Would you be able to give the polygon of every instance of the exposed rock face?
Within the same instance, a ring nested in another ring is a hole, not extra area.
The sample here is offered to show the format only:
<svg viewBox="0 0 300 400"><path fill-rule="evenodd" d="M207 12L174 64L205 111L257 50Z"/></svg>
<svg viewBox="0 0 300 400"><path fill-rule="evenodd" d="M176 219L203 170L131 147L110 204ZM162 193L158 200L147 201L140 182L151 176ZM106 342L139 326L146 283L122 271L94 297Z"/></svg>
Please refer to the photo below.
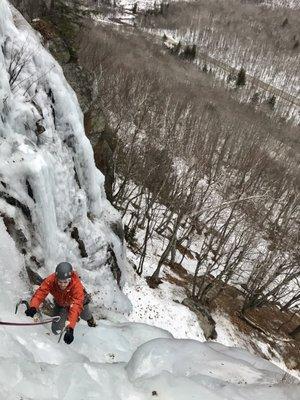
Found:
<svg viewBox="0 0 300 400"><path fill-rule="evenodd" d="M124 231L123 226L120 221L116 221L110 225L110 227L115 234L116 234L122 243L124 243L125 234Z"/></svg>
<svg viewBox="0 0 300 400"><path fill-rule="evenodd" d="M206 308L196 303L191 299L187 298L182 301L182 304L189 308L189 309L195 313L198 319L201 328L202 328L204 335L207 340L210 339L215 339L217 338L217 334L215 328L216 323L215 322Z"/></svg>
<svg viewBox="0 0 300 400"><path fill-rule="evenodd" d="M95 136L93 135L100 134L105 134L105 131L108 129L106 125L106 120L103 113L101 111L97 105L92 105L92 107L89 103L89 107L84 111L84 124L86 133L88 137Z"/></svg>
<svg viewBox="0 0 300 400"><path fill-rule="evenodd" d="M109 247L108 251L109 253L109 257L108 262L110 266L111 271L116 281L119 288L121 288L120 284L121 280L121 276L122 274L120 268L119 268L116 256L112 247Z"/></svg>
<svg viewBox="0 0 300 400"><path fill-rule="evenodd" d="M99 139L94 147L95 163L98 169L104 174L105 178L105 189L108 200L112 201L112 186L114 182L114 166L112 161L114 152L114 147L112 144L113 138L106 132L110 132L112 130L106 131L106 130L96 137Z"/></svg>
<svg viewBox="0 0 300 400"><path fill-rule="evenodd" d="M44 44L48 47L52 54L55 58L60 64L66 64L70 61L71 55L69 49L64 41L59 35L55 26L51 22L44 19L37 18L31 21L32 26L41 34L44 41Z"/></svg>
<svg viewBox="0 0 300 400"><path fill-rule="evenodd" d="M80 254L82 258L87 258L88 256L84 243L80 238L79 235L78 228L75 226L74 226L71 232L71 237L78 243L79 251L80 249Z"/></svg>
<svg viewBox="0 0 300 400"><path fill-rule="evenodd" d="M295 330L290 333L290 335L292 338L300 343L300 326L298 326Z"/></svg>

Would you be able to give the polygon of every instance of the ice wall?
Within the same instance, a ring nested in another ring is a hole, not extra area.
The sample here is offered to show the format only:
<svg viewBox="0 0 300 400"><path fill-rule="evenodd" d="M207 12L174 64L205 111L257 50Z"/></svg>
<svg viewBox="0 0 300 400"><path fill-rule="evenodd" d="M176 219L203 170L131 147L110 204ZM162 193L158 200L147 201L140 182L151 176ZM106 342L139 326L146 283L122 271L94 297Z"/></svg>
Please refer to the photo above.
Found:
<svg viewBox="0 0 300 400"><path fill-rule="evenodd" d="M64 260L72 262L84 279L92 284L101 285L97 276L88 272L102 269L106 262L108 246L113 247L124 278L126 265L123 246L120 240L111 230L111 224L119 222L119 216L107 200L104 191L104 177L95 167L92 147L84 132L83 117L75 94L65 79L62 70L58 64L41 44L39 37L16 10L5 0L0 0L0 182L0 214L10 221L11 227L16 233L18 246L24 254L27 262L35 258L41 266L38 270L42 276L52 272L57 263ZM108 267L103 279L109 282L113 293L118 293L118 289ZM107 303L121 301L107 296Z"/></svg>

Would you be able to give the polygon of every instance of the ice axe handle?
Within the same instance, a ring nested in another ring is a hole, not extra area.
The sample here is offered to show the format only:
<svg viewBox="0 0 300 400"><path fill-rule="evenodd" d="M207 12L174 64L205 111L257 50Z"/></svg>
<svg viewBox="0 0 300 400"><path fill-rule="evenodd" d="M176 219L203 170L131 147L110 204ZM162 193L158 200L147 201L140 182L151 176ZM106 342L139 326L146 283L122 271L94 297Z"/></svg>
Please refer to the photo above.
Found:
<svg viewBox="0 0 300 400"><path fill-rule="evenodd" d="M63 335L66 330L66 326L64 326L60 333L58 341L59 344Z"/></svg>

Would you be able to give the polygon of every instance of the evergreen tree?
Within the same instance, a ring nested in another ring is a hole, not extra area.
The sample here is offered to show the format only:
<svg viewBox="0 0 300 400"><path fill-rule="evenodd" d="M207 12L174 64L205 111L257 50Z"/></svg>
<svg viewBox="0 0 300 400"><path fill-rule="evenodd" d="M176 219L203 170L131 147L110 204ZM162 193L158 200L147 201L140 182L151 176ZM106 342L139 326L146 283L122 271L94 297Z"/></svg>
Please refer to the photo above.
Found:
<svg viewBox="0 0 300 400"><path fill-rule="evenodd" d="M133 15L134 14L137 14L137 5L138 7L137 3L134 3L132 10Z"/></svg>
<svg viewBox="0 0 300 400"><path fill-rule="evenodd" d="M167 14L168 9L169 7L169 3L164 3L163 1L160 5L160 14L164 16L164 18Z"/></svg>
<svg viewBox="0 0 300 400"><path fill-rule="evenodd" d="M284 27L288 25L288 18L286 17L283 22L281 26Z"/></svg>
<svg viewBox="0 0 300 400"><path fill-rule="evenodd" d="M195 59L196 53L196 46L195 44L191 46L190 45L186 45L184 49L183 56L185 59L190 60L190 61Z"/></svg>
<svg viewBox="0 0 300 400"><path fill-rule="evenodd" d="M258 104L259 100L259 93L255 92L254 95L253 95L251 100L252 104Z"/></svg>
<svg viewBox="0 0 300 400"><path fill-rule="evenodd" d="M239 72L237 77L236 84L237 87L242 86L244 86L246 83L246 72L244 68L242 67Z"/></svg>
<svg viewBox="0 0 300 400"><path fill-rule="evenodd" d="M179 41L172 49L171 51L173 53L171 54L180 55L181 49L181 42Z"/></svg>
<svg viewBox="0 0 300 400"><path fill-rule="evenodd" d="M267 102L272 110L275 108L276 100L276 99L275 95L271 95L273 96L270 96L268 100L267 101Z"/></svg>
<svg viewBox="0 0 300 400"><path fill-rule="evenodd" d="M197 45L193 44L191 50L191 59L194 60L196 56L196 46Z"/></svg>

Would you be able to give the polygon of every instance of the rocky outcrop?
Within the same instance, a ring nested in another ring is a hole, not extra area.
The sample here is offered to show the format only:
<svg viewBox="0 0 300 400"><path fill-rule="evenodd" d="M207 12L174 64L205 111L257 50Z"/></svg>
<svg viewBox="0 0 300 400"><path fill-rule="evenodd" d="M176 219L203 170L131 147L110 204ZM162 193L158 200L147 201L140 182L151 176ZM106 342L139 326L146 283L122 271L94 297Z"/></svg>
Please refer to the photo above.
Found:
<svg viewBox="0 0 300 400"><path fill-rule="evenodd" d="M122 221L116 221L110 225L111 230L113 231L120 240L122 244L124 243L125 235L122 223L120 222Z"/></svg>
<svg viewBox="0 0 300 400"><path fill-rule="evenodd" d="M71 237L77 242L81 257L83 258L87 258L88 256L87 252L86 251L85 245L83 241L83 240L80 239L78 228L75 226L74 226L71 231Z"/></svg>
<svg viewBox="0 0 300 400"><path fill-rule="evenodd" d="M204 335L207 340L210 339L216 339L217 337L217 333L215 328L216 324L212 317L211 317L210 313L206 308L201 305L197 304L196 302L189 298L185 298L182 302L183 305L187 307L193 312L194 312L197 317L199 324L203 331Z"/></svg>
<svg viewBox="0 0 300 400"><path fill-rule="evenodd" d="M115 280L116 280L118 287L121 288L120 284L121 280L121 276L122 274L120 269L118 265L117 259L114 251L112 247L110 246L109 245L108 252L109 256L108 261L107 261L110 266L110 268Z"/></svg>
<svg viewBox="0 0 300 400"><path fill-rule="evenodd" d="M51 22L44 19L36 18L31 21L32 26L41 34L45 44L49 49L57 61L61 64L66 64L70 62L71 56L69 49L64 40L60 37L58 32L55 26Z"/></svg>
<svg viewBox="0 0 300 400"><path fill-rule="evenodd" d="M51 3L53 3L53 0L11 0L10 2L20 11L24 18L25 18L29 21L39 16L44 15L49 11L51 7Z"/></svg>
<svg viewBox="0 0 300 400"><path fill-rule="evenodd" d="M95 163L98 169L104 174L105 178L105 189L108 200L112 201L113 197L113 193L112 189L114 181L114 165L112 161L114 153L114 145L113 143L114 139L114 135L111 130L106 128L103 132L96 136L98 139L96 145L94 145L94 149Z"/></svg>

